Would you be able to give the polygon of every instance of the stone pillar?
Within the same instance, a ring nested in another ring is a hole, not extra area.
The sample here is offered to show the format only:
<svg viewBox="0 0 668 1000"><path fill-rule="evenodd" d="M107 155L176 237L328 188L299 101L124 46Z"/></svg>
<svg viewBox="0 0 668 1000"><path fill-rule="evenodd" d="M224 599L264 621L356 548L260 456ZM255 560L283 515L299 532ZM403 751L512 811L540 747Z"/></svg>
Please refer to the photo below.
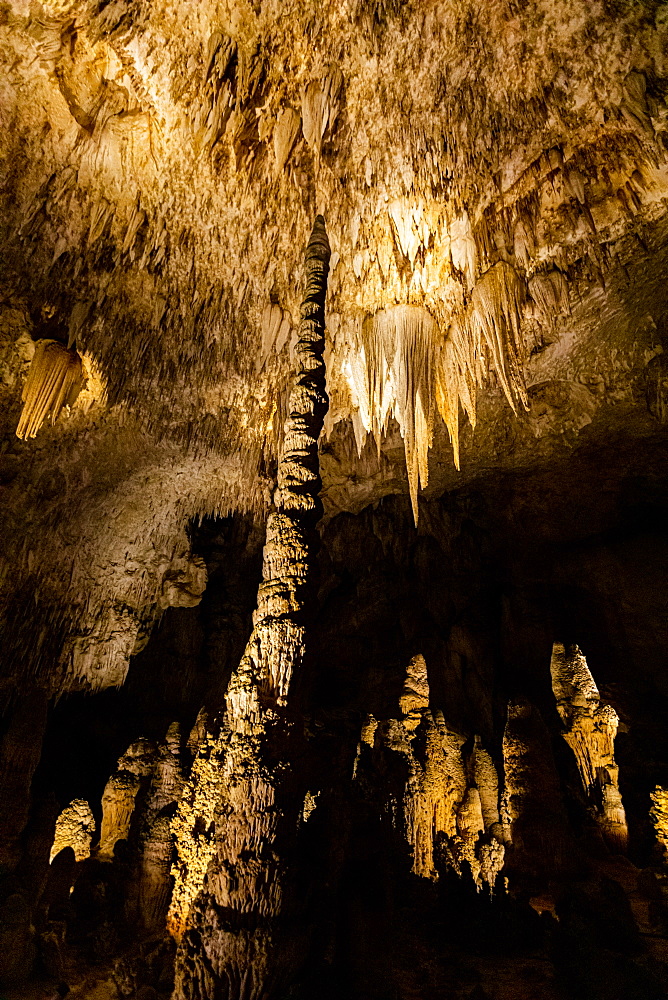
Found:
<svg viewBox="0 0 668 1000"><path fill-rule="evenodd" d="M290 759L300 735L289 707L290 683L303 662L310 606L312 561L317 540L316 526L321 513L318 441L327 407L323 355L325 343L324 307L330 251L323 218L317 218L307 247L305 261L306 288L296 349L297 375L291 391L273 510L269 518L254 628L241 661L228 686L223 714L204 735L173 824L177 850L174 891L167 924L178 940L175 998L199 1000L215 996L223 1000L265 1000L286 983L301 963L308 939L288 859L306 793Z"/></svg>

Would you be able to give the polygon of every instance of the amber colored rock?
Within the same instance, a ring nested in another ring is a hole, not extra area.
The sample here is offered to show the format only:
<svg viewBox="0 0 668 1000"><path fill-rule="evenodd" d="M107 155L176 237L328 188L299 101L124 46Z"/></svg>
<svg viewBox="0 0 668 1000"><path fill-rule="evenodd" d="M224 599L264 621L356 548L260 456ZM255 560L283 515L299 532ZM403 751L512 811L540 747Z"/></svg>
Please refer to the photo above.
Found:
<svg viewBox="0 0 668 1000"><path fill-rule="evenodd" d="M573 751L586 795L593 813L602 830L605 839L614 852L626 851L628 834L625 813L619 789L619 770L614 759L614 744L618 726L618 717L612 706L600 704L599 693L584 656L577 646L567 648L560 644L554 643L551 664L552 683L558 710L564 726L564 738Z"/></svg>

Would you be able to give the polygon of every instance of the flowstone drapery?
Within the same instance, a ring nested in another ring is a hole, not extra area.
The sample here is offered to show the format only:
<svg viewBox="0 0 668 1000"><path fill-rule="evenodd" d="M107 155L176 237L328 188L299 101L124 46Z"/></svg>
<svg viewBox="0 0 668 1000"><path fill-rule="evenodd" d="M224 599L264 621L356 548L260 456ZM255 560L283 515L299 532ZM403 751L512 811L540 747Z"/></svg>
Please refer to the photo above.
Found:
<svg viewBox="0 0 668 1000"><path fill-rule="evenodd" d="M323 218L317 217L307 248L305 262L306 288L296 349L297 376L291 392L273 511L268 520L263 567L253 631L240 664L230 680L223 717L204 735L173 825L177 849L174 890L168 926L180 942L177 956L175 997L199 1000L210 997L265 998L286 980L299 963L307 933L298 919L300 906L285 858L293 844L305 793L289 762L300 737L287 704L291 681L303 662L310 597L310 568L320 513L318 441L326 409L324 350L324 306L330 251Z"/></svg>

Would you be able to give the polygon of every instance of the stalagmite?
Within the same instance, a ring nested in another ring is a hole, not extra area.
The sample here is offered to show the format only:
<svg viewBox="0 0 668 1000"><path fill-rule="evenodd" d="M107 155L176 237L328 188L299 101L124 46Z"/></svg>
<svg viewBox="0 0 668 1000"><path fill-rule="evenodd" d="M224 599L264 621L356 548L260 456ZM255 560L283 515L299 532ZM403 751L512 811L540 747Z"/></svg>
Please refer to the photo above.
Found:
<svg viewBox="0 0 668 1000"><path fill-rule="evenodd" d="M90 856L90 849L93 836L95 832L95 820L89 803L83 799L75 799L61 812L57 819L54 840L50 855L51 862L64 847L71 847L78 862Z"/></svg>
<svg viewBox="0 0 668 1000"><path fill-rule="evenodd" d="M128 838L137 795L143 782L147 780L153 769L156 757L155 745L144 739L140 739L131 745L123 756L119 759L116 772L110 777L105 787L102 798L102 819L99 852L101 857L112 857L117 842Z"/></svg>
<svg viewBox="0 0 668 1000"><path fill-rule="evenodd" d="M171 894L171 872L173 845L171 818L183 788L183 779L181 759L181 737L179 725L175 722L168 730L164 743L160 745L146 798L144 802L138 834L138 872L136 881L138 916L141 926L147 931L156 933L164 930L166 916Z"/></svg>
<svg viewBox="0 0 668 1000"><path fill-rule="evenodd" d="M590 809L599 824L610 847L618 851L625 851L628 834L625 813L619 790L619 770L614 757L614 744L619 720L614 709L608 705L601 705L598 690L585 658L578 647L554 643L551 661L552 685L560 717L564 726L563 737L573 751Z"/></svg>
<svg viewBox="0 0 668 1000"><path fill-rule="evenodd" d="M16 432L20 439L34 438L43 423L50 415L52 425L54 424L63 406L72 402L81 386L82 378L82 366L80 357L75 350L69 350L57 340L44 339L37 342L34 355L22 396L24 404Z"/></svg>
<svg viewBox="0 0 668 1000"><path fill-rule="evenodd" d="M463 876L467 864L478 889L485 881L492 890L503 863L505 849L499 839L498 778L490 756L482 749L478 736L474 742L473 779L469 780L463 752L465 738L448 728L441 712L432 712L429 703L429 689L426 664L423 655L417 655L410 660L399 702L402 718L387 720L380 724L381 745L406 757L407 779L402 800L404 832L411 851L413 872L423 878L438 879L438 862L443 862ZM361 742L373 745L368 722L363 729Z"/></svg>
<svg viewBox="0 0 668 1000"><path fill-rule="evenodd" d="M650 814L654 827L657 841L661 847L663 854L664 862L668 862L668 789L661 786L656 786L655 790L651 794L652 806L650 810Z"/></svg>
<svg viewBox="0 0 668 1000"><path fill-rule="evenodd" d="M559 780L551 751L549 734L537 709L525 699L517 699L509 703L507 719L503 740L504 776L504 790L501 803L501 816L507 842L511 845L510 860L513 870L532 875L547 872L562 871L569 863L568 851L570 847L568 827Z"/></svg>
<svg viewBox="0 0 668 1000"><path fill-rule="evenodd" d="M291 723L288 704L291 681L303 662L310 603L310 573L316 537L315 528L321 512L318 443L326 408L324 352L324 307L330 251L323 219L317 217L305 254L306 289L296 350L297 377L291 392L273 511L268 520L263 570L253 631L240 664L229 683L224 713L217 731L208 732L200 748L173 823L177 852L169 927L181 943L177 953L175 998L201 998L216 995L222 1000L266 998L285 982L301 960L309 932L298 923L298 908L286 863L286 852L293 840L306 792L290 769L286 754L297 735Z"/></svg>

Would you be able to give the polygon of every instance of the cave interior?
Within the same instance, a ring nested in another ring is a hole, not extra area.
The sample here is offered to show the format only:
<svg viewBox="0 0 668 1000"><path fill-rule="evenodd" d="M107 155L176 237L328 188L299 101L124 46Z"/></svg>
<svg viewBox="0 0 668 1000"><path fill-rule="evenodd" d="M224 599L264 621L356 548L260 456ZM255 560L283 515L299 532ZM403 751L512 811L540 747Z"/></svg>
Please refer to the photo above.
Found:
<svg viewBox="0 0 668 1000"><path fill-rule="evenodd" d="M256 0L3 0L0 24L0 1000L665 1000L668 987L668 3L651 0Z"/></svg>

